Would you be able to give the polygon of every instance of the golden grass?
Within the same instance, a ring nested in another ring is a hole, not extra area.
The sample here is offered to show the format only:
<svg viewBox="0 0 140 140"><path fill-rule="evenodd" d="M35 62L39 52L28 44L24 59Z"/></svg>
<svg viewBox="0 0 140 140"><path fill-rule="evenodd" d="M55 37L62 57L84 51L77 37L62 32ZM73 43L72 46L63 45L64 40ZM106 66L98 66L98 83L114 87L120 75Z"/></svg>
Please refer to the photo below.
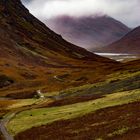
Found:
<svg viewBox="0 0 140 140"><path fill-rule="evenodd" d="M34 104L40 100L36 99L23 99L21 100L16 100L16 103L13 104L7 107L7 109L11 110L12 109L18 108L31 105Z"/></svg>
<svg viewBox="0 0 140 140"><path fill-rule="evenodd" d="M54 122L54 121L63 120L69 119L85 115L85 114L93 112L100 109L115 106L125 104L136 101L139 101L140 99L140 90L132 90L134 91L129 91L116 93L104 96L106 97L99 99L82 103L78 103L70 105L68 105L60 107L45 108L35 109L24 111L18 114L9 122L7 127L10 133L14 135L29 128L43 125Z"/></svg>

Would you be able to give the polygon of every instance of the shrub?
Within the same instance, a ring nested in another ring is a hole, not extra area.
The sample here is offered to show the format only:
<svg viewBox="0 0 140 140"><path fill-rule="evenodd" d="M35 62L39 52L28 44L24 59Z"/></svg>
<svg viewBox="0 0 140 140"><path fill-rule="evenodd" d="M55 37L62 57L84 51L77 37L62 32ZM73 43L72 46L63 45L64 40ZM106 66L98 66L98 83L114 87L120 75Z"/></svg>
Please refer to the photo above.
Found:
<svg viewBox="0 0 140 140"><path fill-rule="evenodd" d="M0 88L4 88L2 87L8 86L13 83L15 82L10 78L4 75L0 75Z"/></svg>

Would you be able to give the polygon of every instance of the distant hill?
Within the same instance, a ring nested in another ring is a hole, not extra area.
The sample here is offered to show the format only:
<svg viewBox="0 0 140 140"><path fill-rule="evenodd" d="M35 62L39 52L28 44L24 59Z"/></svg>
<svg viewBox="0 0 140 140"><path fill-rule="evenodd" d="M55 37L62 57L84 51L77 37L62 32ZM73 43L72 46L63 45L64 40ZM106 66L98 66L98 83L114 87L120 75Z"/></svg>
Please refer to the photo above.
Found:
<svg viewBox="0 0 140 140"><path fill-rule="evenodd" d="M106 52L121 53L136 54L140 54L140 27L138 27L136 28L130 32L121 39L120 40L115 42L110 45L100 49L100 52Z"/></svg>
<svg viewBox="0 0 140 140"><path fill-rule="evenodd" d="M108 16L92 16L76 17L64 16L60 16L47 21L46 22L46 23L51 29L60 34L67 40L75 44L89 49L90 50L94 50L94 48L104 46L109 44L119 39L124 36L124 35L130 31L130 28L129 28L125 25L119 21L116 20Z"/></svg>

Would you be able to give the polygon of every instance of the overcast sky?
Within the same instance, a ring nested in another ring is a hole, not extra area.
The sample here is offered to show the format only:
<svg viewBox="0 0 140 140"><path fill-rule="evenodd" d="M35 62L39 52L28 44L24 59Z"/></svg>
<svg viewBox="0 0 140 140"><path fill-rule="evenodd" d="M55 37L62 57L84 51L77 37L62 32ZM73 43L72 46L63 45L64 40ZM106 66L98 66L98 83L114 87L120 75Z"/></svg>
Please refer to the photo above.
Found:
<svg viewBox="0 0 140 140"><path fill-rule="evenodd" d="M97 13L104 14L106 14L116 19L121 21L127 25L128 26L133 28L140 25L140 0L22 0L27 8L29 9L31 13L43 21L50 18L63 15L77 16L94 15Z"/></svg>

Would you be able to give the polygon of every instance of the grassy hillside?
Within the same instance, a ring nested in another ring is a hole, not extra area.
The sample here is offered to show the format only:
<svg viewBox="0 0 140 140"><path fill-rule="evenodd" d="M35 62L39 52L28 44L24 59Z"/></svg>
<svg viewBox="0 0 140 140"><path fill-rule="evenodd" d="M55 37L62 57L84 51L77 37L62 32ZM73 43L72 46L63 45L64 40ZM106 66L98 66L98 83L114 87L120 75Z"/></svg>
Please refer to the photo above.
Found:
<svg viewBox="0 0 140 140"><path fill-rule="evenodd" d="M134 67L131 63L125 64L125 70L119 70L112 74L108 75L106 80L95 84L87 84L79 87L71 88L57 92L50 92L44 94L46 98L35 107L31 108L27 108L24 110L17 113L15 117L11 119L7 126L9 132L14 135L16 139L29 139L34 139L38 140L41 137L42 140L46 138L51 138L58 139L58 134L63 132L62 136L66 137L75 139L80 137L83 138L87 138L89 134L95 137L103 136L103 140L105 138L109 139L125 135L123 134L130 135L130 131L134 131L140 127L134 122L132 129L129 123L129 119L133 119L133 116L128 114L134 112L137 110L133 110L133 106L138 106L140 102L140 76L139 67L135 65ZM99 120L96 118L93 123L92 116L98 117L96 116L101 112L102 112L100 117L105 119L106 118L108 122L104 121L98 122ZM123 113L121 118L109 113L113 112L119 115L118 113L119 108ZM62 126L62 131L55 132L57 128L58 124ZM96 133L98 126L101 131L100 136L99 133L93 135L92 132ZM65 128L64 124L69 123L71 127ZM109 129L106 134L104 134L104 127ZM117 125L117 121L119 118L121 122L119 127ZM82 136L82 132L87 132L89 130L88 134ZM83 127L80 121L82 119L84 119L84 123ZM111 116L103 118L105 117L105 112ZM127 113L128 113L127 121L125 121L125 114L127 117ZM38 136L34 135L35 131L37 132ZM112 121L108 123L109 117ZM139 115L136 115L137 119L139 119ZM64 129L68 130L65 133L63 130ZM85 120L91 119L91 122ZM94 125L94 129L90 126ZM57 134L53 136L53 132ZM113 115L115 117L113 121ZM114 121L114 124L110 123ZM129 110L129 105L130 107L131 110ZM128 69L131 67L131 70ZM103 128L100 128L101 125ZM132 63L136 63L135 61ZM61 139L61 135L59 138Z"/></svg>
<svg viewBox="0 0 140 140"><path fill-rule="evenodd" d="M16 114L8 121L7 128L10 133L15 136L15 139L34 139L38 140L41 136L41 140L48 138L54 137L54 139L57 139L59 133L62 133L63 129L68 130L61 136L67 137L71 140L71 134L73 139L82 138L87 138L90 134L94 137L101 138L98 136L109 139L117 137L126 135L130 135L134 131L140 127L134 121L132 129L128 120L133 119L134 115L128 115L125 122L125 115L129 113L129 105L130 107L130 112L136 112L137 108L134 109L133 106L138 106L140 101L140 73L139 60L136 61L125 63L118 69L117 69L112 73L105 76L101 81L97 81L93 84L87 83L82 86L68 88L64 90L51 92L42 91L45 98L41 99L38 99L34 97L29 99L1 99L0 105L1 107L0 111L3 118L7 118L11 114ZM104 113L110 114L110 120L113 115L109 112L114 112L115 114L119 114L119 109L126 114L122 114L122 118L119 119L119 115L114 118L111 122L98 122L97 116L98 112L102 112L101 119L103 119L105 115ZM68 79L67 75L58 75L55 80L62 82ZM62 131L56 132L55 127L57 128L57 124L62 125ZM117 120L120 119L121 122L119 128L117 125ZM84 125L80 124L80 119L84 119ZM65 128L64 124L71 124L69 128ZM104 134L104 128L109 128L106 134ZM82 135L82 131L87 132L89 130L88 134ZM101 129L101 133L97 133L97 128ZM139 120L139 115L136 115L136 120ZM12 90L10 95L15 95ZM95 120L92 120L92 116L96 118ZM91 122L85 120L91 119ZM96 134L98 135L93 135L93 131ZM38 89L35 85L34 89ZM52 131L53 132L57 135L53 135ZM91 127L93 123L94 129L92 127ZM36 137L36 130L38 135ZM29 90L25 90L25 94L26 92ZM110 123L114 121L114 124ZM103 128L100 128L101 125ZM2 115L7 114L4 116Z"/></svg>
<svg viewBox="0 0 140 140"><path fill-rule="evenodd" d="M67 120L63 120L55 122L52 123L44 126L44 125L39 127L35 127L19 134L14 138L17 140L21 139L34 140L32 139L37 140L39 139L44 140L48 139L59 140L66 139L70 140L85 139L106 140L132 140L132 136L134 140L138 140L139 139L140 125L139 127L140 120L139 118L140 114L138 110L140 109L140 102L134 102L132 103L126 104L113 107L105 108L83 116Z"/></svg>
<svg viewBox="0 0 140 140"><path fill-rule="evenodd" d="M126 104L140 100L140 90L133 90L131 91L121 92L108 95L100 99L98 99L82 103L78 103L70 105L59 107L47 108L35 109L21 112L9 122L8 126L8 130L14 135L20 132L30 128L32 127L39 126L54 122L54 121L63 120L74 118L85 115L85 114L89 113L94 112L97 110L105 108L119 105Z"/></svg>

